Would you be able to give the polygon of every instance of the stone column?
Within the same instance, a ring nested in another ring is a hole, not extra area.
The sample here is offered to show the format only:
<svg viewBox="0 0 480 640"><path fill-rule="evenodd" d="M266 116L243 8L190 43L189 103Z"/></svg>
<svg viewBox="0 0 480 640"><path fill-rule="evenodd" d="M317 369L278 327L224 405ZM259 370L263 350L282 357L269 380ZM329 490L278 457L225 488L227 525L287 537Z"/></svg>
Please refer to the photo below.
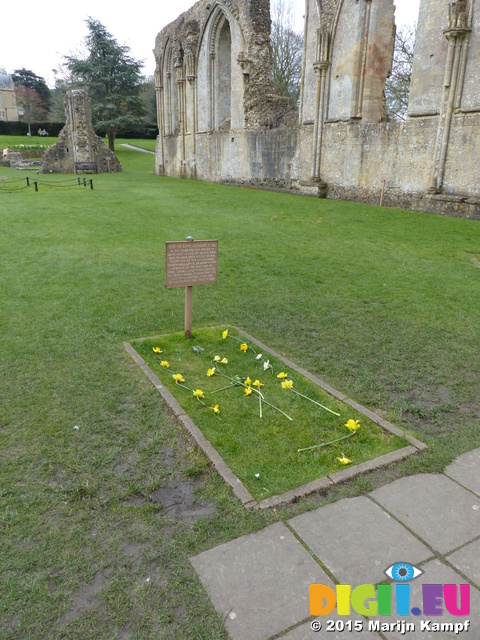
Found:
<svg viewBox="0 0 480 640"><path fill-rule="evenodd" d="M211 50L210 55L210 130L214 131L216 126L215 117L215 61L215 52Z"/></svg>
<svg viewBox="0 0 480 640"><path fill-rule="evenodd" d="M313 66L316 74L317 84L316 95L315 118L313 145L312 179L319 183L319 187L322 187L321 172L322 145L326 106L325 103L325 96L327 76L328 71L331 65L330 58L330 47L331 35L327 28L322 28L317 30L317 58ZM325 190L327 185L324 185Z"/></svg>
<svg viewBox="0 0 480 640"><path fill-rule="evenodd" d="M460 105L466 64L468 38L471 31L473 3L472 1L467 15L466 0L459 0L455 2L449 2L447 10L447 27L443 32L448 41L448 51L446 63L443 94L436 141L433 176L429 192L434 193L440 193L443 185L451 127L455 105Z"/></svg>
<svg viewBox="0 0 480 640"><path fill-rule="evenodd" d="M186 177L186 169L185 165L186 161L185 136L186 132L186 124L185 93L184 60L183 49L179 46L174 59L174 66L176 69L176 76L178 92L178 109L179 129L181 154L180 161L180 177Z"/></svg>
<svg viewBox="0 0 480 640"><path fill-rule="evenodd" d="M159 132L157 139L156 152L157 171L159 175L163 175L165 171L164 164L164 90L162 82L162 75L160 66L157 60L157 67L154 75L156 96L157 118L157 125Z"/></svg>
<svg viewBox="0 0 480 640"><path fill-rule="evenodd" d="M184 55L185 71L187 83L186 88L190 98L190 104L191 122L190 126L191 140L190 150L191 158L189 176L191 178L195 178L197 174L196 161L196 136L198 123L197 120L197 63L196 54L198 43L198 28L195 22L187 34Z"/></svg>

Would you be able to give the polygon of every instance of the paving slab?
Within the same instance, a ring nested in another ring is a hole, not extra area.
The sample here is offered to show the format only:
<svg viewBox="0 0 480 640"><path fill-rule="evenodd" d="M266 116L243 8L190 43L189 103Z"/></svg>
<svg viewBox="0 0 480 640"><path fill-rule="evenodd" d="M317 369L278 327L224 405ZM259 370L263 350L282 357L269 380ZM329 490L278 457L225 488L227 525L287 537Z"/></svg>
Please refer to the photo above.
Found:
<svg viewBox="0 0 480 640"><path fill-rule="evenodd" d="M471 541L480 535L480 499L446 476L438 474L422 474L400 479L373 491L370 495L424 541L434 549L441 553L449 552ZM404 561L411 561L407 556Z"/></svg>
<svg viewBox="0 0 480 640"><path fill-rule="evenodd" d="M468 544L447 557L448 561L454 565L459 570L470 580L480 587L480 539L478 539Z"/></svg>
<svg viewBox="0 0 480 640"><path fill-rule="evenodd" d="M382 632L388 640L403 640L407 638L411 640L452 640L464 637L476 640L480 637L480 592L471 586L470 597L471 608L469 616L454 616L448 613L443 605L443 615L426 615L422 613L418 616L411 615L402 617L395 615L388 617L379 617L374 619L384 624L394 624L401 621L415 625L414 629L402 632L401 627L395 630L383 630ZM435 559L420 567L425 571L422 575L410 582L411 588L411 596L410 601L412 609L416 607L423 610L422 584L465 584L465 580L457 573L439 560ZM422 624L429 620L433 623L460 623L464 624L466 619L470 620L470 628L466 631L458 632L447 630L435 630L426 628L422 629ZM395 595L393 596L392 611L396 611Z"/></svg>
<svg viewBox="0 0 480 640"><path fill-rule="evenodd" d="M417 539L403 526L367 497L362 496L342 500L301 515L289 520L289 524L340 583L356 585L366 583L374 584L387 579L383 571L393 564L402 561L413 563L423 561L432 556L431 550Z"/></svg>
<svg viewBox="0 0 480 640"><path fill-rule="evenodd" d="M369 632L367 623L365 619L358 616L350 616L346 619L336 615L330 615L325 618L318 618L314 620L314 624L320 622L322 626L320 630L312 629L312 623L310 622L303 624L278 638L278 640L380 640L380 635L374 632ZM327 620L336 623L341 619L343 623L343 631L337 630L332 630L332 625L327 622ZM356 620L362 621L363 631L358 631L354 630L353 625ZM352 630L350 630L348 620L352 620Z"/></svg>
<svg viewBox="0 0 480 640"><path fill-rule="evenodd" d="M473 492L480 496L480 448L476 449L461 455L451 464L445 469L445 474Z"/></svg>
<svg viewBox="0 0 480 640"><path fill-rule="evenodd" d="M208 593L215 608L225 620L225 627L233 640L264 640L307 619L310 615L309 583L321 583L333 586L332 582L318 564L284 524L279 522L260 531L219 546L191 558L191 562Z"/></svg>

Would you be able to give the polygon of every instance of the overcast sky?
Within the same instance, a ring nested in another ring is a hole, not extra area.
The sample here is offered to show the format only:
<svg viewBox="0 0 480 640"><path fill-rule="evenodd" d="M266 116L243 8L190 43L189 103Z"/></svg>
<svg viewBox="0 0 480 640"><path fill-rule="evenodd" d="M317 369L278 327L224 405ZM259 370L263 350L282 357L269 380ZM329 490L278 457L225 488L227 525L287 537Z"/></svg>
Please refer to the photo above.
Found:
<svg viewBox="0 0 480 640"><path fill-rule="evenodd" d="M63 56L75 51L87 34L85 19L90 16L103 24L119 44L130 46L130 55L138 60L145 60L143 74L153 75L155 65L152 52L157 34L161 29L194 4L194 0L144 0L138 4L120 3L116 0L82 0L74 6L62 0L48 0L43 3L31 0L24 0L19 4L14 0L8 0L1 3L0 20L1 27L0 42L0 65L10 73L16 69L25 68L46 79L49 86L54 87L54 75L52 71L61 64ZM419 0L395 0L397 24L412 24L417 21ZM297 8L297 22L300 26L306 0L292 0Z"/></svg>

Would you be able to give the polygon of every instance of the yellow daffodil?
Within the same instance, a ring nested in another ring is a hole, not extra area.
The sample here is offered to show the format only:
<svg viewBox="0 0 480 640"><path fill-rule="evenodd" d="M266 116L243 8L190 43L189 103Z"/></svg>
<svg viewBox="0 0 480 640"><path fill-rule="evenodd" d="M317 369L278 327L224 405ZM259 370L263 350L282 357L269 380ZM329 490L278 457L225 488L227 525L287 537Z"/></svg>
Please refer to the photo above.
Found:
<svg viewBox="0 0 480 640"><path fill-rule="evenodd" d="M228 329L222 332L222 339L224 339L228 337Z"/></svg>
<svg viewBox="0 0 480 640"><path fill-rule="evenodd" d="M174 380L178 383L185 382L185 380L182 374L178 373L180 374L173 374L172 376Z"/></svg>
<svg viewBox="0 0 480 640"><path fill-rule="evenodd" d="M352 432L356 432L360 427L361 426L358 420L350 419L345 424L345 426Z"/></svg>
<svg viewBox="0 0 480 640"><path fill-rule="evenodd" d="M219 362L221 359L219 355L215 355L215 357L213 359L214 362Z"/></svg>
<svg viewBox="0 0 480 640"><path fill-rule="evenodd" d="M288 374L282 371L277 376L278 379L283 380L287 378L288 378Z"/></svg>
<svg viewBox="0 0 480 640"><path fill-rule="evenodd" d="M250 386L251 386L252 382L250 378L248 376L245 381L245 385Z"/></svg>
<svg viewBox="0 0 480 640"><path fill-rule="evenodd" d="M161 364L162 367L169 368L170 364L169 366L169 361L167 360L162 360L160 364Z"/></svg>
<svg viewBox="0 0 480 640"><path fill-rule="evenodd" d="M284 380L281 384L282 388L285 389L293 389L293 381L291 380Z"/></svg>
<svg viewBox="0 0 480 640"><path fill-rule="evenodd" d="M262 387L263 385L264 387L263 383L262 383L257 379L253 382L253 386L254 386L258 388Z"/></svg>
<svg viewBox="0 0 480 640"><path fill-rule="evenodd" d="M207 372L207 376L210 377L212 377L215 373L216 372L215 368L209 368Z"/></svg>
<svg viewBox="0 0 480 640"><path fill-rule="evenodd" d="M204 396L204 394L202 390L201 389L197 389L193 391L193 395L197 398L203 398Z"/></svg>
<svg viewBox="0 0 480 640"><path fill-rule="evenodd" d="M251 387L246 387L245 389L244 387L244 392L245 396L248 396L252 394L252 390Z"/></svg>
<svg viewBox="0 0 480 640"><path fill-rule="evenodd" d="M228 360L225 356L221 361L222 364L228 364Z"/></svg>
<svg viewBox="0 0 480 640"><path fill-rule="evenodd" d="M337 457L337 459L342 465L346 465L351 463L351 460L347 458L343 453L341 457Z"/></svg>
<svg viewBox="0 0 480 640"><path fill-rule="evenodd" d="M218 415L220 413L220 409L218 404L214 404L216 405L210 407L210 409L212 409L214 413L214 414Z"/></svg>
<svg viewBox="0 0 480 640"><path fill-rule="evenodd" d="M248 345L245 343L241 343L240 348L241 351L246 352L248 349Z"/></svg>
<svg viewBox="0 0 480 640"><path fill-rule="evenodd" d="M157 354L163 353L162 352L162 351L160 347L153 347L153 352Z"/></svg>

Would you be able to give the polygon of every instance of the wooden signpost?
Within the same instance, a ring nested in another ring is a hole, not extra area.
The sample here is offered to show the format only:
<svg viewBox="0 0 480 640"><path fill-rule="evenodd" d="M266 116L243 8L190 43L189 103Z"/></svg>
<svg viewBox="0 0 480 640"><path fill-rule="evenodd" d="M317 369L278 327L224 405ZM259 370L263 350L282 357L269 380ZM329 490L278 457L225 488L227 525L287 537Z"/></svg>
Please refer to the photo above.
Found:
<svg viewBox="0 0 480 640"><path fill-rule="evenodd" d="M389 179L389 175L387 174L379 174L379 178L382 182L382 188L381 192L380 205L378 206L382 207L383 205L384 196L386 183Z"/></svg>
<svg viewBox="0 0 480 640"><path fill-rule="evenodd" d="M186 241L178 242L166 242L166 288L185 287L185 336L191 339L192 323L192 294L193 286L204 284L214 284L217 280L218 248L218 240L195 241L192 237L188 237Z"/></svg>

